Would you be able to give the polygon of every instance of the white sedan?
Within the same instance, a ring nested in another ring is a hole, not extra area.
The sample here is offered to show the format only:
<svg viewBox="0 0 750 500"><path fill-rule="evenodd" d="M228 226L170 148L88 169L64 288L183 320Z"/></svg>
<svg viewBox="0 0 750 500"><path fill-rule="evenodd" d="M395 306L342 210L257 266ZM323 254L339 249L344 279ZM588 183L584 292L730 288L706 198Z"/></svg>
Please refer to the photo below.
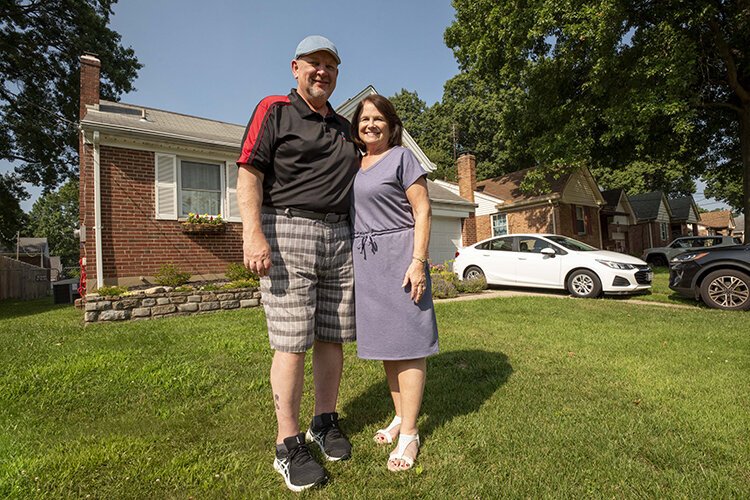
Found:
<svg viewBox="0 0 750 500"><path fill-rule="evenodd" d="M563 289L578 297L599 297L602 293L613 294L641 293L651 287L653 273L648 264L641 259L617 252L601 250L566 236L547 234L515 234L488 239L458 250L453 267L460 279L485 276L488 284L495 285Z"/></svg>

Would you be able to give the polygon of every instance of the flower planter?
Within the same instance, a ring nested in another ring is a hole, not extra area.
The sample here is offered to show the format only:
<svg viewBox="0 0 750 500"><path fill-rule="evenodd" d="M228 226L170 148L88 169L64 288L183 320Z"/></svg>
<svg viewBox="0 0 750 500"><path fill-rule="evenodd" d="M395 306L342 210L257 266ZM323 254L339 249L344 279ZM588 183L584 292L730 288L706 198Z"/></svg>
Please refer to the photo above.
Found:
<svg viewBox="0 0 750 500"><path fill-rule="evenodd" d="M194 234L209 234L224 233L226 230L226 224L224 223L217 224L195 223L181 223L181 228L183 233Z"/></svg>

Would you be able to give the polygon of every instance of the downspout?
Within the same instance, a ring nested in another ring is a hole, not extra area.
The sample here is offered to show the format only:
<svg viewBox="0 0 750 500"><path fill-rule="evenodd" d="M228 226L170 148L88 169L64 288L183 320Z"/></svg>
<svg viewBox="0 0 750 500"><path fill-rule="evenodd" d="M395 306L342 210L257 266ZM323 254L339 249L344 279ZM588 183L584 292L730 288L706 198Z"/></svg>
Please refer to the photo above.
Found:
<svg viewBox="0 0 750 500"><path fill-rule="evenodd" d="M555 205L551 199L548 201L550 205L551 210L552 226L552 233L554 234L558 234L557 231L556 224L555 211L556 213Z"/></svg>
<svg viewBox="0 0 750 500"><path fill-rule="evenodd" d="M653 243L652 230L652 222L649 222L647 226L648 228L649 243L649 247L647 248L652 248L654 247Z"/></svg>
<svg viewBox="0 0 750 500"><path fill-rule="evenodd" d="M603 250L603 229L601 223L601 206L597 206L597 217L596 219L598 223L599 227L599 244L600 242L599 248Z"/></svg>
<svg viewBox="0 0 750 500"><path fill-rule="evenodd" d="M101 187L100 164L100 135L98 131L93 131L93 152L94 174L94 190L95 232L96 236L95 241L95 249L96 271L97 289L104 287L102 254L103 256L102 243L101 210Z"/></svg>

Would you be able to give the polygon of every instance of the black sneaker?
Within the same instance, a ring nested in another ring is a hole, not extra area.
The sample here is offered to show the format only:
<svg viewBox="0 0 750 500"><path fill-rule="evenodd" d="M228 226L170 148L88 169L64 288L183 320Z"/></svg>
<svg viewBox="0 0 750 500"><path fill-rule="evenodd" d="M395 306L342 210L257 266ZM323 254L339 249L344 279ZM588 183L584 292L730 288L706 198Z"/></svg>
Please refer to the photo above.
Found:
<svg viewBox="0 0 750 500"><path fill-rule="evenodd" d="M336 461L349 459L351 456L351 445L347 438L341 431L338 426L338 414L334 412L314 416L310 426L306 433L306 438L308 442L315 442L320 448L322 452L329 461Z"/></svg>
<svg viewBox="0 0 750 500"><path fill-rule="evenodd" d="M305 442L305 434L301 434L285 438L283 444L277 445L274 467L284 478L287 487L294 492L300 492L304 490L323 483L328 479L324 470L312 457Z"/></svg>

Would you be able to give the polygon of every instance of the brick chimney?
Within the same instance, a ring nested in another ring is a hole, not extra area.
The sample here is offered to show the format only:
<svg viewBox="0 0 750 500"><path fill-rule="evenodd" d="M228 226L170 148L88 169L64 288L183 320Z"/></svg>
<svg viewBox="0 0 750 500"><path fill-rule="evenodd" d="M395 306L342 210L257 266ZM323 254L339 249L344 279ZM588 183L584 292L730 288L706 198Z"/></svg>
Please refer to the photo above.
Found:
<svg viewBox="0 0 750 500"><path fill-rule="evenodd" d="M100 74L101 62L95 55L87 53L80 57L80 62L81 66L80 73L80 106L79 119L82 119L86 113L86 105L98 105L100 101Z"/></svg>
<svg viewBox="0 0 750 500"><path fill-rule="evenodd" d="M460 196L472 202L475 202L474 194L476 187L476 160L474 155L468 153L464 153L458 158L456 163L457 167L459 191Z"/></svg>
<svg viewBox="0 0 750 500"><path fill-rule="evenodd" d="M475 156L469 153L464 153L458 158L456 163L458 176L459 194L462 198L466 199L474 203L475 201L474 193L476 189L476 160ZM463 246L468 246L477 242L476 220L474 212L467 218L462 221L462 242Z"/></svg>

